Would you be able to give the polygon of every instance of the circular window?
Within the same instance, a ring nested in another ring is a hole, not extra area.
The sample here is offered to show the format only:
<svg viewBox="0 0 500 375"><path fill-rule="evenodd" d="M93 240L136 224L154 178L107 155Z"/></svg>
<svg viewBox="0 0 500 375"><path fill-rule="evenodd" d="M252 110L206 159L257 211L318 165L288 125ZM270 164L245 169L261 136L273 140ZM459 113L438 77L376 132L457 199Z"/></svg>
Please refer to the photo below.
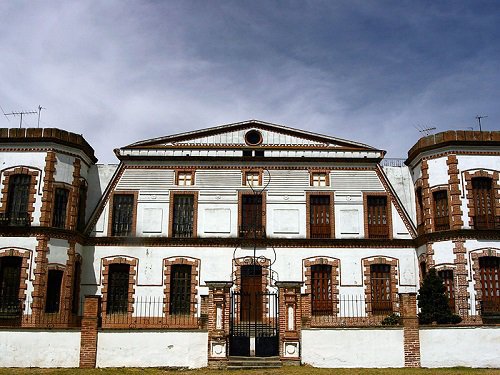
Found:
<svg viewBox="0 0 500 375"><path fill-rule="evenodd" d="M262 135L259 131L255 130L249 130L245 135L245 140L248 145L252 145L252 146L260 144L262 141Z"/></svg>

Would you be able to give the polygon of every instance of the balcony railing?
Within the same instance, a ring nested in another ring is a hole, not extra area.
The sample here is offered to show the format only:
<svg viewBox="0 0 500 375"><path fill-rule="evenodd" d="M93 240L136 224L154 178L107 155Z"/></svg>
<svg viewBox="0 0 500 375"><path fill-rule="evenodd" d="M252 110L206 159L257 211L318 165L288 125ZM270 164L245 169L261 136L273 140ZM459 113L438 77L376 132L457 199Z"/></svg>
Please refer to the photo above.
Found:
<svg viewBox="0 0 500 375"><path fill-rule="evenodd" d="M331 236L331 228L329 224L325 225L315 225L311 224L310 229L310 238L330 238Z"/></svg>
<svg viewBox="0 0 500 375"><path fill-rule="evenodd" d="M382 225L374 224L369 224L368 227L368 237L371 239L388 239L389 237L389 226L386 224L380 224Z"/></svg>
<svg viewBox="0 0 500 375"><path fill-rule="evenodd" d="M481 230L496 229L500 229L500 216L488 215L476 215L474 218L474 228L477 229Z"/></svg>
<svg viewBox="0 0 500 375"><path fill-rule="evenodd" d="M28 213L11 214L6 212L2 213L0 213L0 227L11 226L13 226L26 227L31 225L31 221L30 214Z"/></svg>
<svg viewBox="0 0 500 375"><path fill-rule="evenodd" d="M263 226L245 225L241 225L239 228L239 237L242 238L266 238L265 227Z"/></svg>
<svg viewBox="0 0 500 375"><path fill-rule="evenodd" d="M182 224L174 223L173 225L172 232L172 236L176 238L189 238L193 237L193 226L191 223L187 224Z"/></svg>

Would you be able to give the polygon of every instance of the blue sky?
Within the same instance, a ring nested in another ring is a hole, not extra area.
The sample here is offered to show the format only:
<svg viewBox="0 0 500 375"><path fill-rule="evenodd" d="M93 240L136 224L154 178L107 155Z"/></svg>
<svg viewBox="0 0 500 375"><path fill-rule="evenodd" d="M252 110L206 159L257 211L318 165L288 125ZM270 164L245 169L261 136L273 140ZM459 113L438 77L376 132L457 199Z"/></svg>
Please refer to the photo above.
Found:
<svg viewBox="0 0 500 375"><path fill-rule="evenodd" d="M144 139L250 119L257 119L362 142L388 151L388 157L403 157L420 136L415 127L435 127L439 130L477 128L476 115L488 115L483 121L483 130L500 130L500 1L192 1L48 1L0 1L0 105L4 111L33 110L42 104L41 126L62 128L84 135L93 146L101 162L116 162L111 149ZM0 118L0 127L17 127L19 118ZM24 126L36 126L36 116L26 116Z"/></svg>

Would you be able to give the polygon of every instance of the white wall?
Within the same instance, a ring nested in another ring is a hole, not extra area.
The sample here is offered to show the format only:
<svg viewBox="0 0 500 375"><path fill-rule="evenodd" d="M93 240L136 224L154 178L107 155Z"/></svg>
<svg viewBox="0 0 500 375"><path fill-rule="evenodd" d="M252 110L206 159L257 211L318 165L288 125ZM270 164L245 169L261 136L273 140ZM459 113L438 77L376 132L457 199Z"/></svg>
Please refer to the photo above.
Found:
<svg viewBox="0 0 500 375"><path fill-rule="evenodd" d="M181 367L198 368L207 366L208 360L207 355L208 332L196 332L166 331L158 332L144 331L126 332L112 331L110 332L100 332L98 336L97 359L96 367Z"/></svg>
<svg viewBox="0 0 500 375"><path fill-rule="evenodd" d="M81 332L77 330L55 331L11 330L0 330L0 367L79 367L80 344Z"/></svg>
<svg viewBox="0 0 500 375"><path fill-rule="evenodd" d="M438 328L420 329L420 339L421 361L422 367L453 367L457 366L476 367L491 367L496 368L500 367L500 327L451 327L449 328Z"/></svg>
<svg viewBox="0 0 500 375"><path fill-rule="evenodd" d="M404 349L403 332L402 328L394 329L344 329L302 330L302 362L316 367L331 368L352 368L363 367L367 368L386 367L404 367Z"/></svg>

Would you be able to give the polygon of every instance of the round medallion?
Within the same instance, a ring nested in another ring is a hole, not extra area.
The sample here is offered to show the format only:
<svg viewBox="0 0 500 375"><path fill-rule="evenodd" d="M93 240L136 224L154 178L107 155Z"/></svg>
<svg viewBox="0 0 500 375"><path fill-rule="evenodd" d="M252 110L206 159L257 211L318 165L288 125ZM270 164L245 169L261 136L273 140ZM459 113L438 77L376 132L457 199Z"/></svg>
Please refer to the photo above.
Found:
<svg viewBox="0 0 500 375"><path fill-rule="evenodd" d="M261 144L263 139L260 131L253 129L248 131L245 135L245 141L248 145L253 146L255 146Z"/></svg>

